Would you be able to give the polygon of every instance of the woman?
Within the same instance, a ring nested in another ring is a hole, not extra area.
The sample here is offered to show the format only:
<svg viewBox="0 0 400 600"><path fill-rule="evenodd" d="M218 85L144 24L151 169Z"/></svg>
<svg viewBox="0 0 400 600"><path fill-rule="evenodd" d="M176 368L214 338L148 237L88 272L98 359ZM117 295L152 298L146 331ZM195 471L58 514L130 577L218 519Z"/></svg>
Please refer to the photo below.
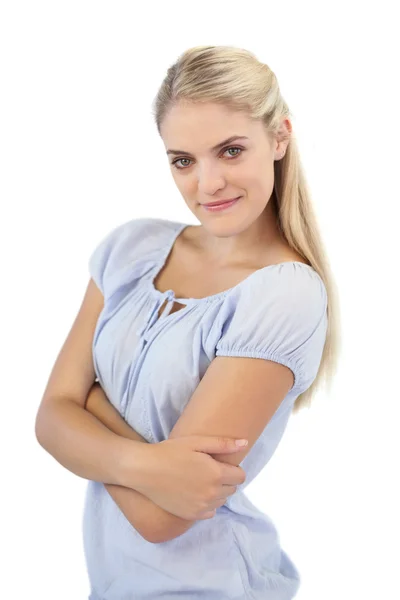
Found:
<svg viewBox="0 0 400 600"><path fill-rule="evenodd" d="M243 491L269 461L281 439L291 414L308 404L322 380L332 378L338 355L338 313L334 284L323 249L285 103L273 72L252 54L239 48L203 46L187 50L169 70L155 100L155 118L178 190L201 225L150 218L133 219L111 230L95 249L89 261L90 279L80 312L53 369L37 416L36 433L41 445L72 472L89 479L84 514L84 546L91 588L90 600L204 598L208 600L241 599L293 599L301 582L296 566L280 546L279 535L271 520L248 500ZM247 438L246 447L235 447L229 440Z"/></svg>

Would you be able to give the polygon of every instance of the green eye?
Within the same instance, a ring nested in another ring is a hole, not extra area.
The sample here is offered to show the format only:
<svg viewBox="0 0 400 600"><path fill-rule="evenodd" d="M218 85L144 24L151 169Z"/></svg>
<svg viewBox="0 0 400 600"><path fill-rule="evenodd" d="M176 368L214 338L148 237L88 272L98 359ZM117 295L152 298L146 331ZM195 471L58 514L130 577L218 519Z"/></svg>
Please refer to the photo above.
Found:
<svg viewBox="0 0 400 600"><path fill-rule="evenodd" d="M231 150L239 150L239 153L238 153L230 158L229 160L232 160L236 158L240 155L241 155L244 150L243 148L237 147L228 147L222 150L223 155L226 151ZM186 168L185 166L177 166L177 162L185 160L191 162L191 159L190 159L186 157L182 157L184 158L179 158L175 159L172 163L173 167L179 170L187 169Z"/></svg>

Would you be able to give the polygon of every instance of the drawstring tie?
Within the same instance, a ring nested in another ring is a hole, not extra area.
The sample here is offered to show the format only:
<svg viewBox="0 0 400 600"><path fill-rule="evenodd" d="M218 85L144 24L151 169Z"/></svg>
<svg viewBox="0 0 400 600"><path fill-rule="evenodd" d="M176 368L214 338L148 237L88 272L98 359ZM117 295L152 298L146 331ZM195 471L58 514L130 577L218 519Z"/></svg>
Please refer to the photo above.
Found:
<svg viewBox="0 0 400 600"><path fill-rule="evenodd" d="M168 290L162 294L160 298L156 300L147 317L142 327L138 329L136 333L140 337L146 333L153 325L159 318L161 319L166 317L170 312L174 304L175 299L175 295L173 290ZM160 317L158 317L158 310L167 298L167 304L162 313Z"/></svg>

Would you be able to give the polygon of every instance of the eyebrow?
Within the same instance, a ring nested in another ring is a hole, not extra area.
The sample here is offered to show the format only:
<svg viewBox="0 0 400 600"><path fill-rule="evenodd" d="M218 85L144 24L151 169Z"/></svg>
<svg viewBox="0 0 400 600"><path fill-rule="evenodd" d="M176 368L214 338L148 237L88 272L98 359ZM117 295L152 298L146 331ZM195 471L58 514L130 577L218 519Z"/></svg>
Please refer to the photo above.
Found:
<svg viewBox="0 0 400 600"><path fill-rule="evenodd" d="M234 135L229 138L219 143L215 146L210 149L213 151L218 150L218 149L226 144L228 144L235 140L240 139L249 139L249 138L245 136ZM190 155L190 153L186 151L182 150L176 150L168 149L166 153L167 155L170 154L176 154L174 155L183 154Z"/></svg>

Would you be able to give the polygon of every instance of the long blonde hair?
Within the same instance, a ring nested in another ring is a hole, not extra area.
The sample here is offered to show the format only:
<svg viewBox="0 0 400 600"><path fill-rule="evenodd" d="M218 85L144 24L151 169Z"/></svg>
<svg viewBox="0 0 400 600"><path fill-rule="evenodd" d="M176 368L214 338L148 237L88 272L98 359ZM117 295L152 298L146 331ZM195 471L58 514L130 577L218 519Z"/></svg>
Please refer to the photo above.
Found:
<svg viewBox="0 0 400 600"><path fill-rule="evenodd" d="M237 111L243 111L252 118L263 121L270 139L287 139L288 131L280 128L283 119L291 117L289 109L281 94L276 76L272 70L247 50L230 46L196 46L185 51L168 70L154 101L153 113L159 134L162 122L171 107L179 101L220 103ZM328 298L328 326L325 344L317 376L311 386L297 398L292 413L297 413L301 408L310 407L312 399L322 383L329 384L329 392L336 373L341 346L340 329L340 311L337 289L330 267L319 230L295 137L292 133L283 159L274 162L274 188L273 193L280 232L291 247L307 260L324 281Z"/></svg>

